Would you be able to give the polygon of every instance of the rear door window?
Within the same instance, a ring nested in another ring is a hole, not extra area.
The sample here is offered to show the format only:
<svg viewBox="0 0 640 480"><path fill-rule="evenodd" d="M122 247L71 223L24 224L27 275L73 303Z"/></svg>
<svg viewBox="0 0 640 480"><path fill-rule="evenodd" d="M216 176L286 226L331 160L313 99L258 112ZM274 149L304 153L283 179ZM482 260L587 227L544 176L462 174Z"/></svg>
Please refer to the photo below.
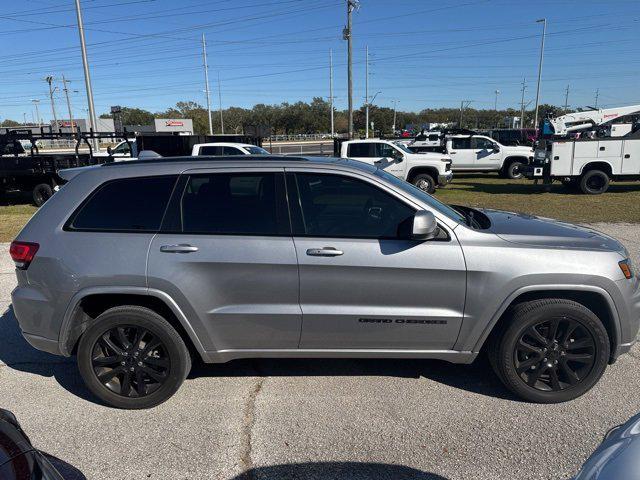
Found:
<svg viewBox="0 0 640 480"><path fill-rule="evenodd" d="M222 147L220 146L202 146L204 147L200 147L199 154L199 155L208 156L221 156L222 154Z"/></svg>
<svg viewBox="0 0 640 480"><path fill-rule="evenodd" d="M235 147L232 147L226 146L224 147L223 148L223 155L233 155L231 156L238 155L244 155L246 154L239 149Z"/></svg>
<svg viewBox="0 0 640 480"><path fill-rule="evenodd" d="M269 236L290 234L288 214L284 189L284 177L282 173L266 172L240 172L236 173L218 173L190 175L180 201L180 219L177 228L179 232L192 234L259 235Z"/></svg>
<svg viewBox="0 0 640 480"><path fill-rule="evenodd" d="M452 141L452 148L455 149L471 149L471 140L468 136L463 138L453 138Z"/></svg>
<svg viewBox="0 0 640 480"><path fill-rule="evenodd" d="M353 143L348 146L348 151L347 155L350 157L362 157L366 158L375 156L375 147L373 143Z"/></svg>
<svg viewBox="0 0 640 480"><path fill-rule="evenodd" d="M100 186L76 212L65 227L70 230L153 232L158 231L168 202L178 176L156 176L140 178L127 178L110 181Z"/></svg>

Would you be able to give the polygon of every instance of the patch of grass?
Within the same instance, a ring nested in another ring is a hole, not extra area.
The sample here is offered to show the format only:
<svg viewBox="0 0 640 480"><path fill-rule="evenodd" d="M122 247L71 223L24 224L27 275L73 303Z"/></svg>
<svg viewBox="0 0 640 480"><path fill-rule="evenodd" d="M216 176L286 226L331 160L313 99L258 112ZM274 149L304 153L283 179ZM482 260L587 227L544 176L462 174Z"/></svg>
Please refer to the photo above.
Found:
<svg viewBox="0 0 640 480"><path fill-rule="evenodd" d="M17 234L30 218L37 209L34 205L26 204L8 205L0 205L0 242L9 242L13 240Z"/></svg>
<svg viewBox="0 0 640 480"><path fill-rule="evenodd" d="M474 207L483 207L520 212L578 223L617 222L640 223L640 182L613 182L607 192L601 195L586 195L569 190L560 183L556 182L550 185L536 184L529 180L511 180L499 178L496 174L454 174L453 182L445 188L436 190L436 197L445 203L464 205Z"/></svg>

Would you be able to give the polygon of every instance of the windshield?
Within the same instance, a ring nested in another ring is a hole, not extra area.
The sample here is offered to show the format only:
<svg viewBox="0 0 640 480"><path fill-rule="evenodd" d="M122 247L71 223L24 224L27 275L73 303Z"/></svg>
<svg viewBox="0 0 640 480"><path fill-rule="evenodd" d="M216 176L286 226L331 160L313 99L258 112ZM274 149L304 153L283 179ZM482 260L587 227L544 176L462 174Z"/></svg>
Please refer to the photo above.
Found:
<svg viewBox="0 0 640 480"><path fill-rule="evenodd" d="M399 148L406 153L413 153L405 144L398 142L393 144Z"/></svg>
<svg viewBox="0 0 640 480"><path fill-rule="evenodd" d="M244 147L249 153L249 154L256 155L270 155L270 153L266 150L260 147L254 146L248 146Z"/></svg>
<svg viewBox="0 0 640 480"><path fill-rule="evenodd" d="M459 223L466 223L465 217L457 211L445 204L439 201L432 196L409 183L399 178L380 169L377 169L374 174L384 179L398 188L408 193L422 201L438 212Z"/></svg>

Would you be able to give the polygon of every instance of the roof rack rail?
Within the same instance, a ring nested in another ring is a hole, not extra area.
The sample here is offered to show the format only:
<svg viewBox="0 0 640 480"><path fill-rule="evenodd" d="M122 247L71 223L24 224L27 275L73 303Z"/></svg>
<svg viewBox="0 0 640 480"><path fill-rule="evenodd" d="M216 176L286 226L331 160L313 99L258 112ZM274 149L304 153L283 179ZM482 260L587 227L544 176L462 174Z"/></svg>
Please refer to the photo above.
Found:
<svg viewBox="0 0 640 480"><path fill-rule="evenodd" d="M229 155L225 156L187 156L165 157L154 157L145 159L131 160L120 162L111 162L102 164L103 167L129 165L139 165L169 163L176 163L190 161L260 161L310 161L307 157L276 155L245 155L241 156L235 155Z"/></svg>

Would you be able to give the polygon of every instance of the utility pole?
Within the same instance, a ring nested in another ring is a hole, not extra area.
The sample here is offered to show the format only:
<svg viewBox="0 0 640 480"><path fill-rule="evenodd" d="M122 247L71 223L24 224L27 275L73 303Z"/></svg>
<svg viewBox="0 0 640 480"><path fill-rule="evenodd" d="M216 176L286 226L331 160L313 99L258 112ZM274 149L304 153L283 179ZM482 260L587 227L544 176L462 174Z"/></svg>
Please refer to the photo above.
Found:
<svg viewBox="0 0 640 480"><path fill-rule="evenodd" d="M597 89L595 93L595 106L594 104L595 109L598 109L598 103L599 93L599 89Z"/></svg>
<svg viewBox="0 0 640 480"><path fill-rule="evenodd" d="M347 40L348 72L348 126L349 138L352 139L354 134L353 129L353 92L352 69L352 12L358 5L357 0L347 0L347 25L343 31L343 39Z"/></svg>
<svg viewBox="0 0 640 480"><path fill-rule="evenodd" d="M97 129L97 120L95 112L90 74L87 56L83 22L80 3L80 0L75 0L78 28L81 46L85 84L88 104L89 122L91 127L95 132ZM100 149L98 139L94 139L94 149L98 152Z"/></svg>
<svg viewBox="0 0 640 480"><path fill-rule="evenodd" d="M498 96L501 92L500 91L496 89L494 93L495 93L494 110L497 111L497 108Z"/></svg>
<svg viewBox="0 0 640 480"><path fill-rule="evenodd" d="M75 128L70 99L67 86L67 82L68 82L65 78L64 73L62 76L63 88L66 98L66 100L70 122L70 128L72 133L75 133Z"/></svg>
<svg viewBox="0 0 640 480"><path fill-rule="evenodd" d="M369 101L368 88L369 72L369 68L368 70L369 65L368 46L366 46L365 51L365 111L365 122L366 126L365 131L365 138L369 139Z"/></svg>
<svg viewBox="0 0 640 480"><path fill-rule="evenodd" d="M520 126L523 130L525 127L525 107L524 98L526 86L526 80L524 77L523 79L521 91L522 92L521 101L521 113Z"/></svg>
<svg viewBox="0 0 640 480"><path fill-rule="evenodd" d="M202 37L202 42L203 62L205 78L205 88L207 105L209 132L210 135L213 135L212 120L211 108L210 95L209 83L207 58L206 49L206 42L205 35L203 32Z"/></svg>
<svg viewBox="0 0 640 480"><path fill-rule="evenodd" d="M39 113L39 109L38 107L40 100L36 99L33 99L31 100L35 106L36 114L36 122L39 128L41 125L41 121Z"/></svg>
<svg viewBox="0 0 640 480"><path fill-rule="evenodd" d="M568 84L565 91L565 97L564 112L566 113L568 110L568 104L569 90L570 86Z"/></svg>
<svg viewBox="0 0 640 480"><path fill-rule="evenodd" d="M219 70L217 75L218 83L219 104L220 123L221 127L221 134L224 134L224 129L223 114L222 103L221 90L220 75Z"/></svg>
<svg viewBox="0 0 640 480"><path fill-rule="evenodd" d="M541 42L541 46L539 64L538 72L537 89L535 106L534 128L538 129L538 122L539 102L540 92L541 76L543 64L544 50L546 31L546 18L536 20L536 23L543 23L543 30Z"/></svg>
<svg viewBox="0 0 640 480"><path fill-rule="evenodd" d="M54 120L54 129L57 131L59 127L58 126L57 115L56 115L54 99L53 94L55 90L56 89L52 87L53 80L53 76L47 76L45 79L47 82L49 86L49 92L51 104L53 118Z"/></svg>
<svg viewBox="0 0 640 480"><path fill-rule="evenodd" d="M24 111L23 113L23 124L26 125L27 123L26 113Z"/></svg>
<svg viewBox="0 0 640 480"><path fill-rule="evenodd" d="M334 109L333 86L333 68L332 53L332 49L330 49L329 54L329 92L330 114L330 123L331 137L333 138L335 137L334 116Z"/></svg>
<svg viewBox="0 0 640 480"><path fill-rule="evenodd" d="M464 109L468 107L473 101L474 100L462 100L461 103L460 109L460 113L459 128L462 128L463 115ZM466 102L466 106L465 104Z"/></svg>
<svg viewBox="0 0 640 480"><path fill-rule="evenodd" d="M392 129L392 134L395 135L396 127L396 122L397 106L398 100L394 100L393 102L394 106L393 122Z"/></svg>

